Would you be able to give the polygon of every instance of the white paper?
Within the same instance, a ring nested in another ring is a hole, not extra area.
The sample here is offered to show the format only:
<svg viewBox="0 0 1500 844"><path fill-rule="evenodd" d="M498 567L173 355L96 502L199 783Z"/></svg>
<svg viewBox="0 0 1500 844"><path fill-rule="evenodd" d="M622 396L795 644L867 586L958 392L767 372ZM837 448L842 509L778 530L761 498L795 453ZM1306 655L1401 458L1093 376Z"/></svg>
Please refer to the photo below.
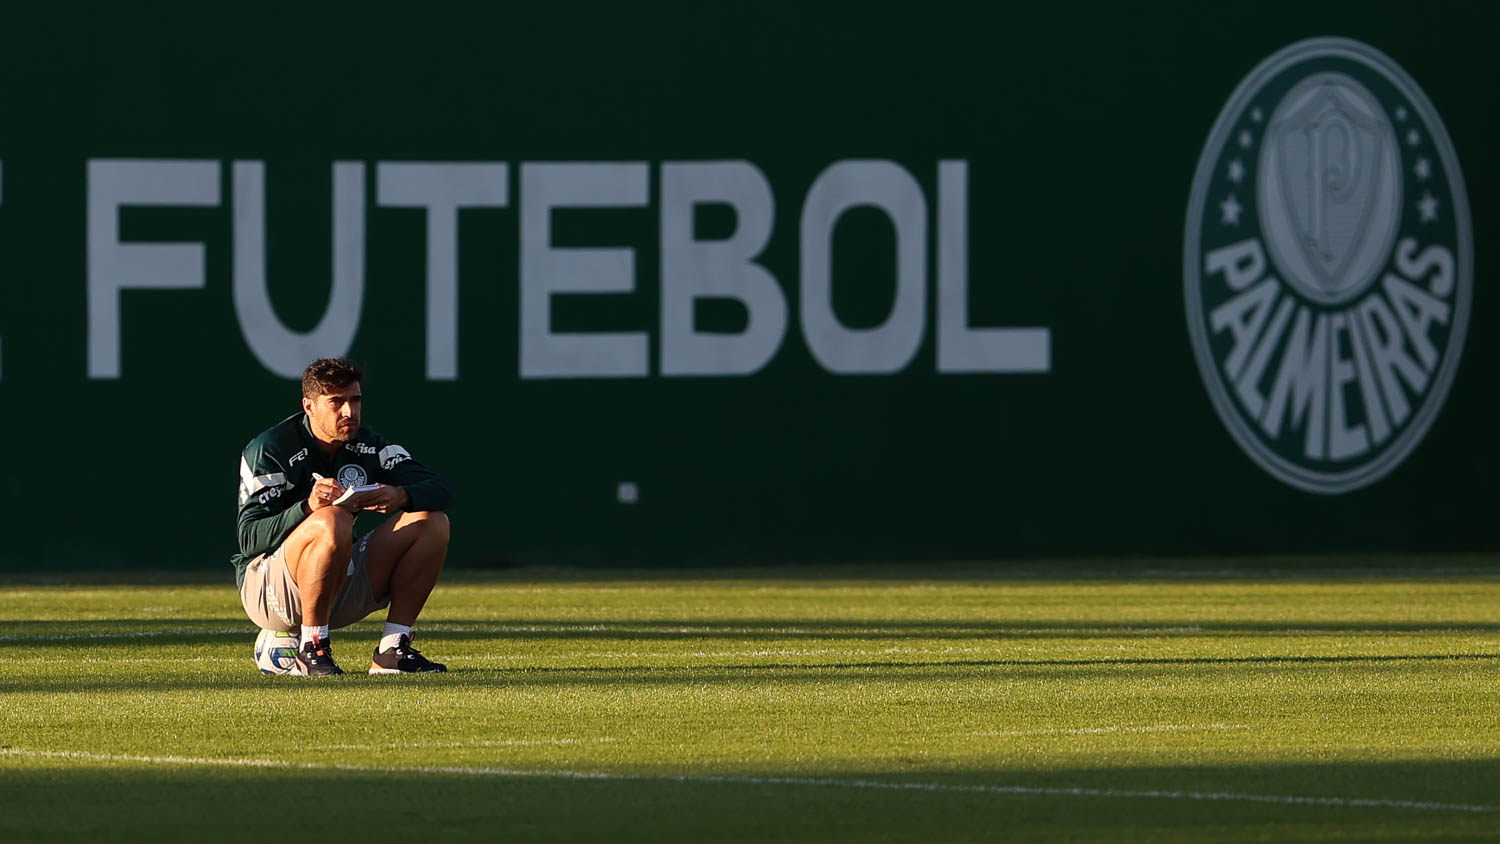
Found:
<svg viewBox="0 0 1500 844"><path fill-rule="evenodd" d="M337 505L342 503L357 495L378 489L382 486L379 484L369 484L367 485L359 485L346 488L342 495L330 503Z"/></svg>

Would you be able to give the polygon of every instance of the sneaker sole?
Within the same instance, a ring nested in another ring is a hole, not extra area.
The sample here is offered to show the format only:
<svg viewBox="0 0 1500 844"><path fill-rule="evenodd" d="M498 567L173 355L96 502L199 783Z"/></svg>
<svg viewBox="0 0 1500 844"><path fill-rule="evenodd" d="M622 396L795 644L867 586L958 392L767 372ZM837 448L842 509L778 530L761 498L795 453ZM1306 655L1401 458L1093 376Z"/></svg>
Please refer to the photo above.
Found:
<svg viewBox="0 0 1500 844"><path fill-rule="evenodd" d="M367 672L371 675L412 675L430 673L445 673L446 669L430 671L403 671L399 669L386 668L373 663Z"/></svg>

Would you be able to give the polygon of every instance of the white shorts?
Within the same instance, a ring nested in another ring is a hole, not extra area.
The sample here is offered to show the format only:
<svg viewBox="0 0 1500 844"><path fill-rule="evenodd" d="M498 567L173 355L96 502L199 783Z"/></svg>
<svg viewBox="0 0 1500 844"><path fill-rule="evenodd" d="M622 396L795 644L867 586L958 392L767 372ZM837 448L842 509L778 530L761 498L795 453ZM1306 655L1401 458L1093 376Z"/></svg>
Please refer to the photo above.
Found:
<svg viewBox="0 0 1500 844"><path fill-rule="evenodd" d="M291 632L299 629L302 622L302 604L300 592L286 565L284 544L271 553L257 556L247 564L241 590L242 604L251 621L263 629ZM330 628L341 628L361 620L372 613L389 605L389 594L378 600L373 596L366 566L366 559L371 533L356 540L346 579L335 600L329 621Z"/></svg>

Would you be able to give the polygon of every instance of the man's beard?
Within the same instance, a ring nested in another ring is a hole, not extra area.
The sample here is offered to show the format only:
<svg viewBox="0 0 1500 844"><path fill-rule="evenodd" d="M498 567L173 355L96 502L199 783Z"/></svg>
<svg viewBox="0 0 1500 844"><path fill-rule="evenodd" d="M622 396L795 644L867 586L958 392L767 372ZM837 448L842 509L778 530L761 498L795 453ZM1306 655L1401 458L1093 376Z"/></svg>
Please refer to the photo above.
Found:
<svg viewBox="0 0 1500 844"><path fill-rule="evenodd" d="M347 431L341 429L339 423L336 421L326 433L327 439L331 442L342 444L346 444L350 442L354 439L357 432L357 427L352 424L347 428Z"/></svg>

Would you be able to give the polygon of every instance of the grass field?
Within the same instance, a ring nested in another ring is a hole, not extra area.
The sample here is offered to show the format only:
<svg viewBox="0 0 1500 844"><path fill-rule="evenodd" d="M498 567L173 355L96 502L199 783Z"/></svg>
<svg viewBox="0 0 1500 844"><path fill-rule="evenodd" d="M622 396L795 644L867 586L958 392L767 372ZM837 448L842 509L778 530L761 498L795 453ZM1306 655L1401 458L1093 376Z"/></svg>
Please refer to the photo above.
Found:
<svg viewBox="0 0 1500 844"><path fill-rule="evenodd" d="M595 841L787 841L1500 839L1500 563L1468 557L1363 563L1175 561L1132 565L863 567L706 572L455 572L438 588L419 629L419 647L453 669L446 676L305 678L262 677L249 660L253 636L229 580L164 576L59 584L14 575L0 584L0 841L252 841L285 839ZM364 669L379 620L336 633L335 652L346 669Z"/></svg>

